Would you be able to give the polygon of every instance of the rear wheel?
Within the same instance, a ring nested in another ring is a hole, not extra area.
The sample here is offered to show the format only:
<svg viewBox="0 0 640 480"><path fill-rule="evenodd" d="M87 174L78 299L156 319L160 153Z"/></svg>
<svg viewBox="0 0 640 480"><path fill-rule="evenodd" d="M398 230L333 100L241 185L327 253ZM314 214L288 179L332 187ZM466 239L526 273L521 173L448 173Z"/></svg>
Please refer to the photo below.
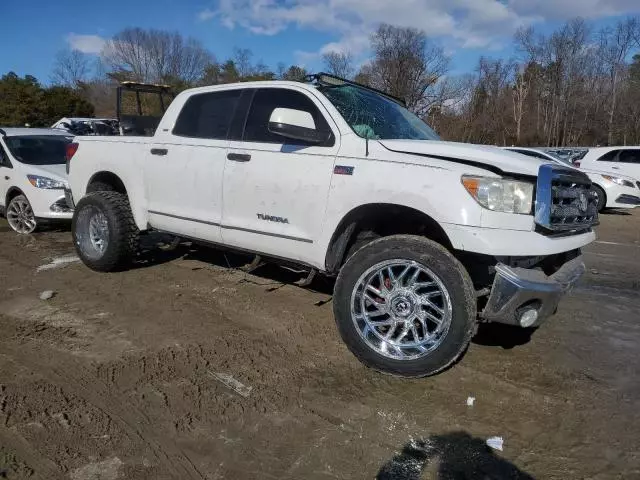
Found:
<svg viewBox="0 0 640 480"><path fill-rule="evenodd" d="M350 257L338 276L334 294L334 313L340 334L351 351L366 365L383 372L408 377L421 377L438 373L454 362L467 348L476 326L476 298L472 283L464 267L442 246L425 238L406 235L397 235L376 240L361 248Z"/></svg>
<svg viewBox="0 0 640 480"><path fill-rule="evenodd" d="M33 210L26 196L22 195L18 195L10 200L6 212L6 218L11 228L16 232L20 234L30 234L37 228L37 222Z"/></svg>
<svg viewBox="0 0 640 480"><path fill-rule="evenodd" d="M81 199L75 209L72 224L72 234L77 253L84 263L92 269L98 271L112 271L124 269L130 264L137 250L139 231L135 224L127 196L114 191L98 191L87 195Z"/></svg>

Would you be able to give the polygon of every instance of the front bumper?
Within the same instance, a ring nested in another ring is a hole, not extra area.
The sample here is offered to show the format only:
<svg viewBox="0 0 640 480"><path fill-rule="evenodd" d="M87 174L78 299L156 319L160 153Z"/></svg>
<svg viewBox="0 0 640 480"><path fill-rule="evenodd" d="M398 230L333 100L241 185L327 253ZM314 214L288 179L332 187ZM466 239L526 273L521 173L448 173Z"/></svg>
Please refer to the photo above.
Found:
<svg viewBox="0 0 640 480"><path fill-rule="evenodd" d="M75 205L72 193L70 189L65 187L64 192L64 193L67 205L72 209L75 209Z"/></svg>
<svg viewBox="0 0 640 480"><path fill-rule="evenodd" d="M640 206L640 197L633 195L625 194L623 194L616 198L615 202L616 204L620 204L624 206L631 207Z"/></svg>
<svg viewBox="0 0 640 480"><path fill-rule="evenodd" d="M538 326L546 319L554 314L560 300L569 289L578 281L585 271L585 267L581 255L567 262L557 271L553 275L547 276L540 270L512 267L499 263L496 267L496 274L487 304L480 316L485 320L495 322L527 327Z"/></svg>
<svg viewBox="0 0 640 480"><path fill-rule="evenodd" d="M74 212L69 207L64 196L61 194L60 190L43 190L34 192L27 192L26 195L32 207L35 217L39 219L50 220L70 220Z"/></svg>

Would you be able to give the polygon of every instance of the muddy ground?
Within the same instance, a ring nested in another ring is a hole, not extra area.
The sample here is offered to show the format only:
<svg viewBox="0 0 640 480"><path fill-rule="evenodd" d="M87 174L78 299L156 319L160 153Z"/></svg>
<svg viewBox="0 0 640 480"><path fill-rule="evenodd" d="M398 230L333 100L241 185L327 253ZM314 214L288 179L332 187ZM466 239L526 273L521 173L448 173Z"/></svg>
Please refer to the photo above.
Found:
<svg viewBox="0 0 640 480"><path fill-rule="evenodd" d="M19 237L0 222L0 478L73 479L352 479L478 478L480 471L490 472L494 478L640 478L640 212L603 214L598 242L586 249L589 274L562 304L559 313L530 338L512 330L483 328L460 363L437 377L419 380L395 379L364 368L347 350L338 336L331 313L330 286L320 280L307 290L289 284L300 276L277 267L262 267L250 275L230 268L245 264L247 258L183 245L175 253L147 255L138 268L119 274L95 274L78 262L50 263L73 252L69 231L55 230ZM494 453L483 445L492 436L504 437L504 451ZM45 289L56 292L50 300L39 299ZM466 404L468 396L476 397L473 407ZM246 388L229 382L229 375Z"/></svg>

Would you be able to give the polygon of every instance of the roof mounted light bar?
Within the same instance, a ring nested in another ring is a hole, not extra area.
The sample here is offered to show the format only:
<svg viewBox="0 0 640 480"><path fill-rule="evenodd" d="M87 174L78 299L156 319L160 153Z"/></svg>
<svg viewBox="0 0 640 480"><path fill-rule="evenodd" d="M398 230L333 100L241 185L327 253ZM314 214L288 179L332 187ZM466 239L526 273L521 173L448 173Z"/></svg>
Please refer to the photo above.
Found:
<svg viewBox="0 0 640 480"><path fill-rule="evenodd" d="M391 95L383 91L349 80L330 74L321 71L320 73L308 75L304 79L310 83L314 81L323 86L330 86L351 85L371 91L381 95L401 105L406 107L406 103L403 99Z"/></svg>

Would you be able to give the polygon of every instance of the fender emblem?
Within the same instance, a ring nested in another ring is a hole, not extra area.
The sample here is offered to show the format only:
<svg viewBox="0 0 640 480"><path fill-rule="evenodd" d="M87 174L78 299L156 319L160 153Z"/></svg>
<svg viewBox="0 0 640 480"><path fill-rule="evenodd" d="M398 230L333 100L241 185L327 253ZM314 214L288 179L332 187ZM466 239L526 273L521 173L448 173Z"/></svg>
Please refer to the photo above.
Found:
<svg viewBox="0 0 640 480"><path fill-rule="evenodd" d="M336 165L334 168L334 174L343 175L353 175L354 169L356 167L350 166Z"/></svg>

